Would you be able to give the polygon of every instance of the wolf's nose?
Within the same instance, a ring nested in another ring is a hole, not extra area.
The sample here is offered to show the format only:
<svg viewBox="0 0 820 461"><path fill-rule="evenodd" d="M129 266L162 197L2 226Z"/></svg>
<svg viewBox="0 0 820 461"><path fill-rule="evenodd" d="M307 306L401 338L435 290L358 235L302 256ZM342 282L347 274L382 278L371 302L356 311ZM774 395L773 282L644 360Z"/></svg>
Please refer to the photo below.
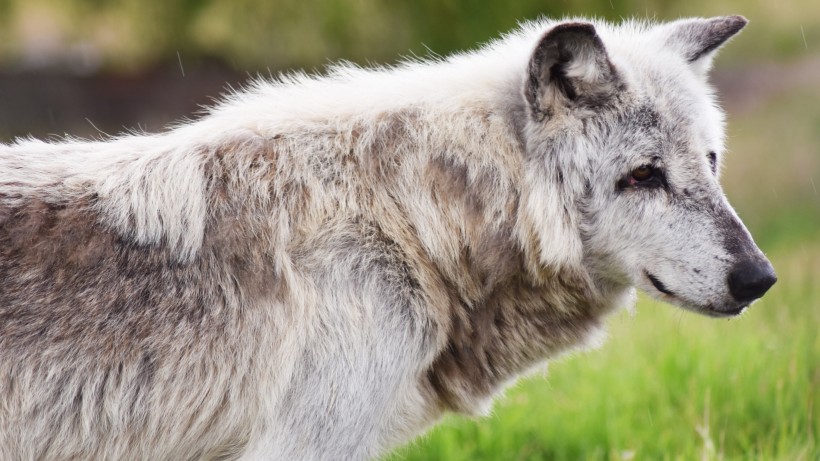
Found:
<svg viewBox="0 0 820 461"><path fill-rule="evenodd" d="M731 295L738 301L743 302L750 302L761 297L778 280L772 266L766 259L763 260L748 260L737 263L732 269L728 277L728 283Z"/></svg>

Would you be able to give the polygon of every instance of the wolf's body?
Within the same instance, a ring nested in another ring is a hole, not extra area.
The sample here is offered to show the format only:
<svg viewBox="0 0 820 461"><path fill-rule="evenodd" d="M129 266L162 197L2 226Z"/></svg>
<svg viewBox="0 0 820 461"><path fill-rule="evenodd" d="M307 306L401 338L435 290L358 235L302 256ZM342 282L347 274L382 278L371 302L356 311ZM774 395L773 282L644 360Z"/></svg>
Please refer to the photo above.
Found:
<svg viewBox="0 0 820 461"><path fill-rule="evenodd" d="M480 51L433 63L410 63L392 69L370 70L341 67L325 78L294 77L237 94L202 119L159 135L129 136L102 142L22 142L0 149L0 459L359 459L372 457L422 431L446 411L481 413L504 384L556 354L595 339L604 315L631 299L634 284L663 299L713 315L734 314L762 292L738 300L738 282L727 282L740 260L766 262L719 192L714 167L722 152L722 119L704 79L712 51L746 24L740 17L681 22L661 27L599 25L536 22ZM631 170L652 164L656 185Z"/></svg>

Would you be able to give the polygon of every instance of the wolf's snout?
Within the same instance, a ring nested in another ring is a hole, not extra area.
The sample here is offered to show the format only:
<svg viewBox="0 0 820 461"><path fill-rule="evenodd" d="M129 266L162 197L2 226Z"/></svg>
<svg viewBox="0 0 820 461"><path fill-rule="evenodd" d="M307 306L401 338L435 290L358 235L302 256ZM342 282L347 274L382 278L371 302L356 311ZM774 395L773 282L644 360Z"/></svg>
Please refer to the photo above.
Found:
<svg viewBox="0 0 820 461"><path fill-rule="evenodd" d="M776 275L772 266L766 259L762 260L748 260L737 263L732 269L728 277L728 282L731 295L739 302L750 302L763 296L768 290L777 280Z"/></svg>

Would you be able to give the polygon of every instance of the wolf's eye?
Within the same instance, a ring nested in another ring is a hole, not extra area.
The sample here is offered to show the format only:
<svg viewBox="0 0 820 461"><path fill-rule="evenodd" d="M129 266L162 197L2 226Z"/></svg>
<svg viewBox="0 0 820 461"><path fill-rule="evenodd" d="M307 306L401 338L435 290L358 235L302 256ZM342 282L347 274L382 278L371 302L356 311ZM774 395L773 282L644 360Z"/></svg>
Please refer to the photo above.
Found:
<svg viewBox="0 0 820 461"><path fill-rule="evenodd" d="M646 181L652 178L654 174L653 168L648 165L643 165L632 171L631 175L631 179L637 183Z"/></svg>
<svg viewBox="0 0 820 461"><path fill-rule="evenodd" d="M618 182L618 188L621 190L627 189L648 188L654 188L665 187L665 178L661 170L650 165L646 164L638 167L633 170L625 177Z"/></svg>

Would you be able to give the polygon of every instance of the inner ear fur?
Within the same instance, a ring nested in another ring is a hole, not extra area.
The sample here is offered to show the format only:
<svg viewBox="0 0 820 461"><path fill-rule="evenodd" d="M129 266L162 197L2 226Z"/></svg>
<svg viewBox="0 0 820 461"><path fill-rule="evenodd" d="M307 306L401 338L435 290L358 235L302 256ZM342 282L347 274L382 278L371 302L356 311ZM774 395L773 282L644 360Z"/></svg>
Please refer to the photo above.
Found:
<svg viewBox="0 0 820 461"><path fill-rule="evenodd" d="M541 39L532 54L528 67L528 73L524 91L532 116L537 120L542 120L552 115L554 109L557 105L570 106L594 106L604 104L617 89L618 76L610 61L604 45L592 24L579 22L558 24L546 33Z"/></svg>
<svg viewBox="0 0 820 461"><path fill-rule="evenodd" d="M725 16L705 19L701 18L687 19L676 21L665 26L666 37L666 45L676 50L690 64L704 73L708 70L717 51L730 39L746 26L748 20L742 16Z"/></svg>

